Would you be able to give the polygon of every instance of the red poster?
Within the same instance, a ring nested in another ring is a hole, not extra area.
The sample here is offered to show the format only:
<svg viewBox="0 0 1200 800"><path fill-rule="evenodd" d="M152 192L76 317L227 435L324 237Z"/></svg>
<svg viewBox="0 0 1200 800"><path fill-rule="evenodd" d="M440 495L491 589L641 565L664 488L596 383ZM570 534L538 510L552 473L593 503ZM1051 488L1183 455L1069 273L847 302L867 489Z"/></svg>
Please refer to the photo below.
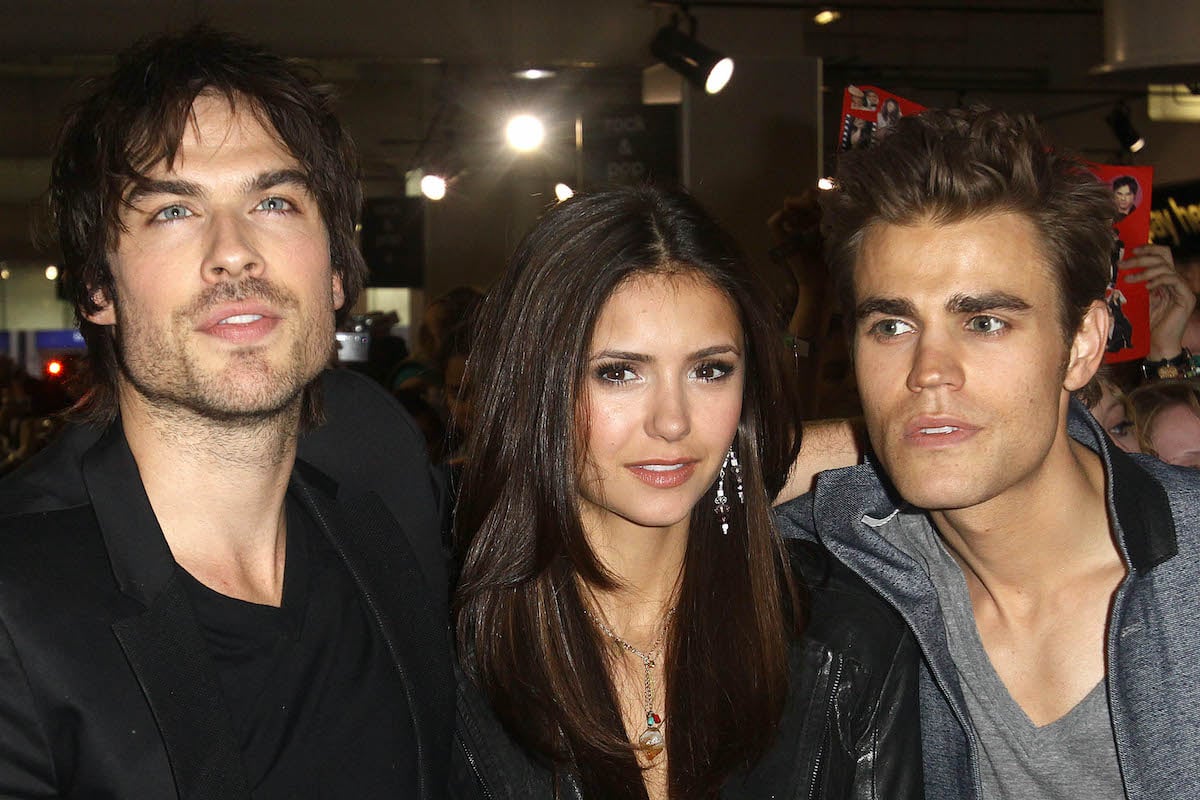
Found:
<svg viewBox="0 0 1200 800"><path fill-rule="evenodd" d="M842 115L842 124L838 151L868 147L881 132L904 116L913 115L925 110L924 106L874 86L848 86L844 93Z"/></svg>
<svg viewBox="0 0 1200 800"><path fill-rule="evenodd" d="M1132 256L1134 249L1149 243L1151 194L1153 167L1139 166L1089 164L1091 171L1102 181L1112 188L1116 213L1113 231L1114 245L1112 260L1113 270L1106 298L1113 318L1105 361L1112 363L1144 358L1149 351L1150 339L1148 290L1144 284L1126 282L1126 270L1119 269L1120 262Z"/></svg>

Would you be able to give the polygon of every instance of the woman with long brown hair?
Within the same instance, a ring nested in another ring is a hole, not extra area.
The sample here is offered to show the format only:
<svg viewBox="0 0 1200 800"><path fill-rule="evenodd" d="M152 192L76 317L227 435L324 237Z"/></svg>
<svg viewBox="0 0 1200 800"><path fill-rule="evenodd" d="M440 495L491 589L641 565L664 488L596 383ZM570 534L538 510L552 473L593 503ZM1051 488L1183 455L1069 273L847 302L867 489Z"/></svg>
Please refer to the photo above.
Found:
<svg viewBox="0 0 1200 800"><path fill-rule="evenodd" d="M465 677L460 691L457 796L470 797L696 798L719 797L918 797L921 790L915 652L903 625L861 585L811 544L785 544L773 526L770 506L799 450L798 402L780 350L783 341L734 242L687 195L638 187L576 197L552 209L525 239L482 309L468 372L476 415L455 523L464 561L456 601L458 643Z"/></svg>

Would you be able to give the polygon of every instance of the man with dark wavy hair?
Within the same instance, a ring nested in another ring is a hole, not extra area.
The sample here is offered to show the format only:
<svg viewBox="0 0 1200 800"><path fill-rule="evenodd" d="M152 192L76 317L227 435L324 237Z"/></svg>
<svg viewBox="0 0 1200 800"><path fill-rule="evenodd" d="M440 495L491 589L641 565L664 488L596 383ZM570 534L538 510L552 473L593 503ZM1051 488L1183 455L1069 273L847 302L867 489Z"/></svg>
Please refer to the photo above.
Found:
<svg viewBox="0 0 1200 800"><path fill-rule="evenodd" d="M333 112L331 96L307 70L232 36L199 28L134 47L72 112L58 144L50 195L66 280L88 348L89 377L72 426L60 441L0 486L0 795L7 797L254 798L444 796L454 713L437 495L415 426L382 392L344 372L324 372L333 354L336 318L348 311L363 285L366 269L353 235L361 198L353 146Z"/></svg>
<svg viewBox="0 0 1200 800"><path fill-rule="evenodd" d="M1200 568L1200 476L1121 452L1070 394L1086 384L1101 362L1111 322L1103 297L1110 272L1112 194L1078 163L1054 150L1033 120L986 109L933 111L899 121L874 149L845 154L824 205L828 260L844 307L872 455L868 463L820 475L810 500L784 509L784 521L819 539L895 606L914 630L924 655L921 694L926 791L929 798L1190 798L1200 790L1194 767L1200 757Z"/></svg>

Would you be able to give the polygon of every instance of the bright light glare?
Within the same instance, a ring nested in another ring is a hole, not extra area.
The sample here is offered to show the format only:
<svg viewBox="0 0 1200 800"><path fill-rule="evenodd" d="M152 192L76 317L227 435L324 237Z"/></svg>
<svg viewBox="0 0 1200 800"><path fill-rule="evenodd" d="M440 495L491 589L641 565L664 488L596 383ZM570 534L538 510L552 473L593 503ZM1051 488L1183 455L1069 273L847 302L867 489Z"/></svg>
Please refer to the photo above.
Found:
<svg viewBox="0 0 1200 800"><path fill-rule="evenodd" d="M54 376L60 375L63 370L63 365L61 361L56 360L52 360L46 363L46 371L49 375Z"/></svg>
<svg viewBox="0 0 1200 800"><path fill-rule="evenodd" d="M1130 152L1136 153L1143 149L1146 143L1144 138L1138 138L1129 148Z"/></svg>
<svg viewBox="0 0 1200 800"><path fill-rule="evenodd" d="M710 71L705 83L705 91L709 94L715 94L721 91L728 83L733 73L734 63L732 59L728 58L722 58Z"/></svg>
<svg viewBox="0 0 1200 800"><path fill-rule="evenodd" d="M557 183L554 190L558 201L562 202L573 197L574 191L571 187L564 183Z"/></svg>
<svg viewBox="0 0 1200 800"><path fill-rule="evenodd" d="M506 128L506 136L510 146L521 152L527 152L535 150L540 147L544 139L545 133L543 123L534 116L523 114L511 118Z"/></svg>
<svg viewBox="0 0 1200 800"><path fill-rule="evenodd" d="M515 71L514 76L527 80L537 80L546 79L554 76L556 71L545 69L531 68Z"/></svg>
<svg viewBox="0 0 1200 800"><path fill-rule="evenodd" d="M45 276L47 280L54 281L59 277L59 271L56 265L49 265L45 270Z"/></svg>
<svg viewBox="0 0 1200 800"><path fill-rule="evenodd" d="M0 270L0 280L8 280L11 276L10 271L6 268Z"/></svg>
<svg viewBox="0 0 1200 800"><path fill-rule="evenodd" d="M428 174L422 177L420 184L421 190L423 195L430 200L437 201L443 199L446 193L446 181L443 177L436 175Z"/></svg>
<svg viewBox="0 0 1200 800"><path fill-rule="evenodd" d="M831 177L822 177L817 182L817 188L822 191L828 191L834 189L836 184Z"/></svg>
<svg viewBox="0 0 1200 800"><path fill-rule="evenodd" d="M827 25L837 21L841 18L841 13L835 10L829 9L823 9L816 14L813 18L814 22L819 25Z"/></svg>

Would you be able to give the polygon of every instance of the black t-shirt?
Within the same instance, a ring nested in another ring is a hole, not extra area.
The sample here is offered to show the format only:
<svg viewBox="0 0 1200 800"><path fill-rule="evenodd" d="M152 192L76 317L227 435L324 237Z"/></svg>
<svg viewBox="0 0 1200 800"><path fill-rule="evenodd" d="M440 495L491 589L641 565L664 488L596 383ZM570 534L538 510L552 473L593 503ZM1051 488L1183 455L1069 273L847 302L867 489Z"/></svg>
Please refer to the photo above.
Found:
<svg viewBox="0 0 1200 800"><path fill-rule="evenodd" d="M180 570L204 637L218 673L253 794L258 800L281 798L393 799L414 795L417 784L416 745L409 709L396 667L344 563L291 492L287 499L288 534L282 606L278 608L241 601L215 592Z"/></svg>

